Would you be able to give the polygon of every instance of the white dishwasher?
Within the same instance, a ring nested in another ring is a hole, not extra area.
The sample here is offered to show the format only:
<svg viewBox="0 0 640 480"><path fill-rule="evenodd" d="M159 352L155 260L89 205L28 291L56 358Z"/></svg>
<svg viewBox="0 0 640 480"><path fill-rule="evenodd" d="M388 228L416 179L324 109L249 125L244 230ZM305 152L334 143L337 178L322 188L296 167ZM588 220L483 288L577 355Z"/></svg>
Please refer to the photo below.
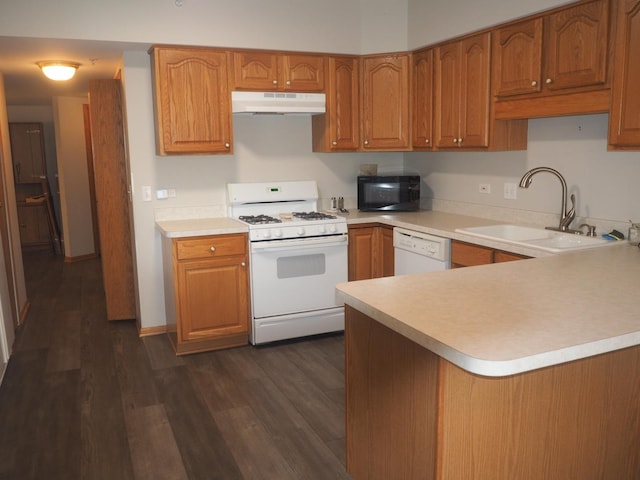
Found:
<svg viewBox="0 0 640 480"><path fill-rule="evenodd" d="M393 233L394 254L395 268L395 275L400 275L444 270L450 268L450 250L451 240L447 238L439 237L424 233L405 229L399 227L395 227Z"/></svg>

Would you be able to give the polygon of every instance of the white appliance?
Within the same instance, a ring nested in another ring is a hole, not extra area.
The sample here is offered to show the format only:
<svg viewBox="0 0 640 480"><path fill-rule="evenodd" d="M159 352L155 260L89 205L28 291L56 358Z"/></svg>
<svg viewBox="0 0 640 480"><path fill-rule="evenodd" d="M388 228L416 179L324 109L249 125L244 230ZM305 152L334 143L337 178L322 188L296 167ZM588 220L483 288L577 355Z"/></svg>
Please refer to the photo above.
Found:
<svg viewBox="0 0 640 480"><path fill-rule="evenodd" d="M262 114L266 113L279 114L314 114L325 113L326 109L326 97L324 93L306 93L284 92L256 92L232 91L232 112L235 114Z"/></svg>
<svg viewBox="0 0 640 480"><path fill-rule="evenodd" d="M444 270L450 268L450 239L436 236L420 232L408 230L400 227L395 227L393 233L395 275L401 275Z"/></svg>
<svg viewBox="0 0 640 480"><path fill-rule="evenodd" d="M342 217L317 211L318 190L315 181L298 181L296 182L240 183L227 185L229 216L244 222L249 226L252 329L250 340L255 345L279 340L344 330L344 307L336 301L335 284L347 281L347 251L348 241L346 220Z"/></svg>

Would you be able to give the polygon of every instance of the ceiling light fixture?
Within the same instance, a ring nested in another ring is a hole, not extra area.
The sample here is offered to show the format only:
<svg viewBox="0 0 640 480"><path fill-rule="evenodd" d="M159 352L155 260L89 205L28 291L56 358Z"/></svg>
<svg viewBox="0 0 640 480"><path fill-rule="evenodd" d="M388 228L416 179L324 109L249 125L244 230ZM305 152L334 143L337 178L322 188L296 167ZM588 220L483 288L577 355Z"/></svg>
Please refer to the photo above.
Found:
<svg viewBox="0 0 640 480"><path fill-rule="evenodd" d="M59 81L63 81L71 79L75 74L80 65L81 64L64 61L46 61L44 62L38 62L37 64L48 79Z"/></svg>

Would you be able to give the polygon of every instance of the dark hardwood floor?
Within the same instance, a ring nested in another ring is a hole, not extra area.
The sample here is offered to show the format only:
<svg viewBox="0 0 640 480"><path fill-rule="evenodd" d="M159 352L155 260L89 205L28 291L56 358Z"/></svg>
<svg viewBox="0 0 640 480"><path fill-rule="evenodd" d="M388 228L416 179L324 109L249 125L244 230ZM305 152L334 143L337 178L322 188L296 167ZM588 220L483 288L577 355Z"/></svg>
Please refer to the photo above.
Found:
<svg viewBox="0 0 640 480"><path fill-rule="evenodd" d="M25 270L31 306L24 325L20 327L0 392L0 479L103 479L107 480L146 479L275 479L348 479L344 465L344 345L342 336L329 336L263 347L245 347L176 358L165 335L139 338L134 322L107 322L98 259L66 264L46 251L25 254Z"/></svg>

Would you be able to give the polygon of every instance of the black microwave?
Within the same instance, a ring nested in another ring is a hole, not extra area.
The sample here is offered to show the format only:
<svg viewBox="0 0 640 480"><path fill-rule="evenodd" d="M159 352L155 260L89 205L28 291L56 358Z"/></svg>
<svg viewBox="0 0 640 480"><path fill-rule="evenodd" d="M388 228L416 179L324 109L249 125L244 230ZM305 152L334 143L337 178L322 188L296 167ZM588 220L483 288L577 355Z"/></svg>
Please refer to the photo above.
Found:
<svg viewBox="0 0 640 480"><path fill-rule="evenodd" d="M420 199L420 176L414 176L402 175L400 176L358 176L357 182L358 188L358 210L363 211L415 211L419 209Z"/></svg>

